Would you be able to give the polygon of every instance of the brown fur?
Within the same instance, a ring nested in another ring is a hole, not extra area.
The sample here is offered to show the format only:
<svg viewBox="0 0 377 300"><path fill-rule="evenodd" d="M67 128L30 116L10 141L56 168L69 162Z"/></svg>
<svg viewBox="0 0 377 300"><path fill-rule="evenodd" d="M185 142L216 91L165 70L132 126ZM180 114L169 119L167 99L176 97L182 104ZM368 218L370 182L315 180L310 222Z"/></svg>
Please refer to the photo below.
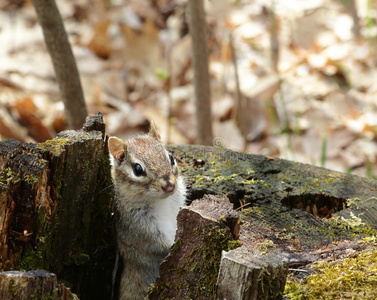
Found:
<svg viewBox="0 0 377 300"><path fill-rule="evenodd" d="M157 128L152 123L149 135L140 135L124 141L114 137L109 138L109 149L115 160L112 172L115 189L114 209L117 244L117 259L114 271L114 289L113 298L122 300L131 299L144 299L149 285L154 283L159 273L159 264L168 253L173 240L176 227L176 216L180 206L184 204L186 188L182 179L179 174L176 162L172 164L167 151L161 142ZM137 176L134 171L135 164L140 164L145 174Z"/></svg>

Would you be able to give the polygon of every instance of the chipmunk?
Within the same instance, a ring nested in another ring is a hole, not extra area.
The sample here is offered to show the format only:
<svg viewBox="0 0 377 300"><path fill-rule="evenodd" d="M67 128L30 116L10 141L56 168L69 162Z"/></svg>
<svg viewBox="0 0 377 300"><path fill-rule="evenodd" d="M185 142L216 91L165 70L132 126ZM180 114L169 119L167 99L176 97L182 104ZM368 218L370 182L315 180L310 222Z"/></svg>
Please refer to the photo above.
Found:
<svg viewBox="0 0 377 300"><path fill-rule="evenodd" d="M112 174L115 192L114 205L115 226L117 242L117 250L116 261L113 276L113 299L143 299L147 294L148 286L154 283L159 275L159 265L168 253L174 241L177 224L176 218L179 210L185 203L186 187L183 178L179 174L177 163L173 156L167 151L161 141L160 134L152 120L149 134L139 135L124 141L116 137L110 137L108 142L110 152L113 158Z"/></svg>

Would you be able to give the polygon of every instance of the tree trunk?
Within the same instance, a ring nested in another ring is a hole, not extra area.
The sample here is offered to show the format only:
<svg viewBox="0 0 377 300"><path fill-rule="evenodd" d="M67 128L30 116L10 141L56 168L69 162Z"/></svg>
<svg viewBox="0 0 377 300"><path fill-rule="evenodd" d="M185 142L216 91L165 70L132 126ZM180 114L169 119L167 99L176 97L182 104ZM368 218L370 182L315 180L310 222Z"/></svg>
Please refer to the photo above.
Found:
<svg viewBox="0 0 377 300"><path fill-rule="evenodd" d="M192 52L194 75L195 98L196 108L196 140L197 144L208 145L212 145L213 141L211 107L210 84L208 56L207 41L207 28L205 16L203 0L188 0L189 16L189 24L192 41Z"/></svg>
<svg viewBox="0 0 377 300"><path fill-rule="evenodd" d="M87 115L87 111L79 75L74 57L68 39L61 16L54 0L31 0L35 8L39 22L42 28L46 44L52 60L57 80L60 90L61 96L65 106L66 118L67 124L69 129L80 129L84 122Z"/></svg>

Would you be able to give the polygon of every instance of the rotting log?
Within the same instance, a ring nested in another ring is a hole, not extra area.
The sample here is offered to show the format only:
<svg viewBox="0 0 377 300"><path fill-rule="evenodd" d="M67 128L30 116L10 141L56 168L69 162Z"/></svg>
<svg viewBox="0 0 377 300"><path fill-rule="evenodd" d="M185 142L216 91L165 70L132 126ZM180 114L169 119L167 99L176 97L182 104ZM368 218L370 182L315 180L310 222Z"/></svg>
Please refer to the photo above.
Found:
<svg viewBox="0 0 377 300"><path fill-rule="evenodd" d="M62 284L58 284L56 275L42 270L33 270L31 271L10 271L0 272L0 299L5 300L41 299L72 300L78 299L76 295L71 293L71 290Z"/></svg>
<svg viewBox="0 0 377 300"><path fill-rule="evenodd" d="M375 180L338 172L322 168L275 158L236 152L212 147L194 146L173 146L169 148L178 160L189 188L188 199L192 200L200 198L205 194L219 195L228 197L240 214L242 221L240 231L240 240L242 247L222 256L222 263L227 264L231 259L235 259L232 265L242 271L237 282L241 282L242 272L250 266L268 259L271 263L281 261L280 266L276 263L276 274L271 274L266 278L268 283L267 288L273 283L281 287L285 283L286 265L294 272L318 260L340 259L358 251L374 247L368 240L375 240L377 233L377 184ZM242 299L255 299L252 293L235 284L232 289L225 294L222 289L231 284L220 286L230 279L229 271L225 265L220 270L217 299L228 299L227 295L236 295ZM279 287L262 299L278 299L282 297ZM241 256L234 255L237 251L242 252ZM251 253L245 260L244 253ZM276 275L279 280L272 279Z"/></svg>
<svg viewBox="0 0 377 300"><path fill-rule="evenodd" d="M245 241L254 244L269 238L278 246L290 252L305 250L310 252L337 242L359 239L367 235L370 231L377 230L377 181L355 175L342 173L310 165L274 158L231 151L212 147L192 146L169 147L181 164L181 172L185 176L188 187L188 200L200 199L204 194L223 195L228 197L236 209L240 211L243 222L241 228ZM360 220L360 225L353 221Z"/></svg>
<svg viewBox="0 0 377 300"><path fill-rule="evenodd" d="M111 206L112 188L109 160L102 116L98 114L89 118L84 130L62 132L55 139L39 144L28 143L24 144L11 140L0 142L0 228L0 270L24 270L43 269L56 273L59 279L70 283L73 290L82 299L107 299L111 291L111 277L114 255L111 222Z"/></svg>

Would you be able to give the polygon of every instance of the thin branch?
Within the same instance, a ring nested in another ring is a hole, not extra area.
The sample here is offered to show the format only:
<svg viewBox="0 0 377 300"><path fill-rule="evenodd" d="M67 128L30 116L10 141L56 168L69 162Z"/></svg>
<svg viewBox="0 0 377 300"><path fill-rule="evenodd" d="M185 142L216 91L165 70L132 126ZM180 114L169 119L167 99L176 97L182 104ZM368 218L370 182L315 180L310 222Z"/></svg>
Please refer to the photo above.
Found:
<svg viewBox="0 0 377 300"><path fill-rule="evenodd" d="M61 96L65 106L66 120L69 129L79 129L84 125L87 112L84 97L76 64L67 36L61 16L54 0L32 0L32 2L37 14L39 22L42 28L46 44L52 60L57 80L60 90Z"/></svg>
<svg viewBox="0 0 377 300"><path fill-rule="evenodd" d="M190 33L192 38L192 51L193 57L194 79L196 106L196 116L197 126L196 135L198 144L211 145L213 141L212 126L210 87L207 41L207 33L203 0L188 0Z"/></svg>

